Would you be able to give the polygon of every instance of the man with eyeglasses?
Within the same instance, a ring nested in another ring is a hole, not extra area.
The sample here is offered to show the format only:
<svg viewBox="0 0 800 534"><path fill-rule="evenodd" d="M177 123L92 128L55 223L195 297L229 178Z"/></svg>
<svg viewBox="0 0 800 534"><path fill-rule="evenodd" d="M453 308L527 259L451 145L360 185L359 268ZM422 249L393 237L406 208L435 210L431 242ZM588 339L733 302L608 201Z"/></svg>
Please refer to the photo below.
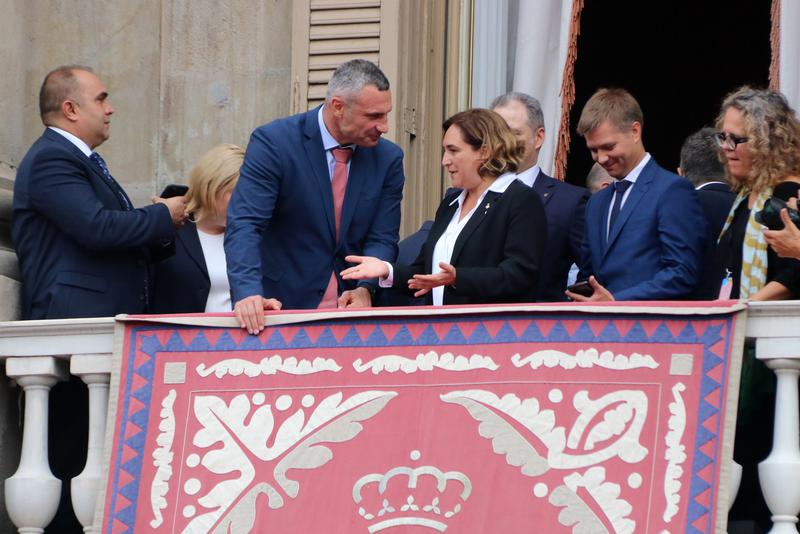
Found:
<svg viewBox="0 0 800 534"><path fill-rule="evenodd" d="M694 189L689 182L661 168L646 151L642 142L643 117L639 104L627 91L620 89L600 89L589 100L582 111L577 130L584 138L593 158L615 180L614 184L592 196L586 207L586 231L578 280L588 280L592 296L584 296L568 290L567 295L574 300L584 301L635 300L674 300L691 298L699 282L703 266L703 237L706 224Z"/></svg>

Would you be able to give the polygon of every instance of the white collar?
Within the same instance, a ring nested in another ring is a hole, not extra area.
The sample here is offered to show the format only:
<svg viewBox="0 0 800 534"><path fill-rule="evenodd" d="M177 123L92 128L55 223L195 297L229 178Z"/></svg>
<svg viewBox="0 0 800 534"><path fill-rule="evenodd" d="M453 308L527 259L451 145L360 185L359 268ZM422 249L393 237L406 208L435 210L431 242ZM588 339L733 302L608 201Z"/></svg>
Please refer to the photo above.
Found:
<svg viewBox="0 0 800 534"><path fill-rule="evenodd" d="M628 175L621 179L634 183L636 182L639 176L645 165L649 162L651 158L650 154L646 152L644 156L640 162L632 169Z"/></svg>
<svg viewBox="0 0 800 534"><path fill-rule="evenodd" d="M517 175L513 173L504 173L496 178L490 185L481 195L476 203L476 205L482 201L488 191L503 193L517 177ZM466 198L466 190L462 190L460 194L449 204L451 206L457 202L460 206Z"/></svg>
<svg viewBox="0 0 800 534"><path fill-rule="evenodd" d="M84 141L73 134L59 128L52 126L47 127L66 138L69 141L88 157L90 157L93 151L91 149Z"/></svg>
<svg viewBox="0 0 800 534"><path fill-rule="evenodd" d="M534 166L526 170L516 174L516 178L527 186L532 188L535 182L541 171L540 167L536 163Z"/></svg>
<svg viewBox="0 0 800 534"><path fill-rule="evenodd" d="M710 181L699 185L696 188L696 190L700 190L711 184L718 184L727 185L726 182L720 181Z"/></svg>

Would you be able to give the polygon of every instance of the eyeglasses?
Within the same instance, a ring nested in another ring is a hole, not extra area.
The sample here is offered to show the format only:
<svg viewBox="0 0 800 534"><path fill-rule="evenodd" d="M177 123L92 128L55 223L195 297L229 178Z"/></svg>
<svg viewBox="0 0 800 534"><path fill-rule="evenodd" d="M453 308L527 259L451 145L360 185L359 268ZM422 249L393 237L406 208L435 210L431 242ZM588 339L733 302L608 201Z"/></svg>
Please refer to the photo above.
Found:
<svg viewBox="0 0 800 534"><path fill-rule="evenodd" d="M723 149L735 150L738 145L749 141L748 137L737 136L733 134L729 133L721 132L715 133L715 140L719 147Z"/></svg>

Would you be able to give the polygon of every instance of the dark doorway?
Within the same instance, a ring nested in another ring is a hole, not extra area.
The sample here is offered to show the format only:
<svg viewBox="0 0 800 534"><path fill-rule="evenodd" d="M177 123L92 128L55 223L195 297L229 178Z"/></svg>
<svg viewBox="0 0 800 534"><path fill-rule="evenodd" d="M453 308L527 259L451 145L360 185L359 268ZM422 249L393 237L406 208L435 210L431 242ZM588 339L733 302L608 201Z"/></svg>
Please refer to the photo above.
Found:
<svg viewBox="0 0 800 534"><path fill-rule="evenodd" d="M571 114L571 141L566 180L577 185L584 185L586 175L593 163L584 141L574 130L585 102L598 88L614 86L628 89L640 103L644 114L644 142L647 149L662 167L674 172L678 164L680 146L687 135L706 125L712 126L724 95L744 84L767 87L770 59L770 0L736 0L720 1L674 0L670 2L643 2L639 0L586 0L582 15L575 72L576 98Z"/></svg>

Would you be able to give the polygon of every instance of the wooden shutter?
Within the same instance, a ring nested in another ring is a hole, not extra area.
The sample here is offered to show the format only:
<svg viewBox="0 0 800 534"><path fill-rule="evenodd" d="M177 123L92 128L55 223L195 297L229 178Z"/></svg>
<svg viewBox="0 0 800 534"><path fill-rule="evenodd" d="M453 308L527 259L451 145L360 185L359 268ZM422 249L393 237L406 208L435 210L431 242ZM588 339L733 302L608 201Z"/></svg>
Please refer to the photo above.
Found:
<svg viewBox="0 0 800 534"><path fill-rule="evenodd" d="M301 0L294 3L294 28L292 72L293 86L292 110L298 112L313 108L324 101L328 80L338 65L350 59L363 58L381 65L381 26L382 0Z"/></svg>

